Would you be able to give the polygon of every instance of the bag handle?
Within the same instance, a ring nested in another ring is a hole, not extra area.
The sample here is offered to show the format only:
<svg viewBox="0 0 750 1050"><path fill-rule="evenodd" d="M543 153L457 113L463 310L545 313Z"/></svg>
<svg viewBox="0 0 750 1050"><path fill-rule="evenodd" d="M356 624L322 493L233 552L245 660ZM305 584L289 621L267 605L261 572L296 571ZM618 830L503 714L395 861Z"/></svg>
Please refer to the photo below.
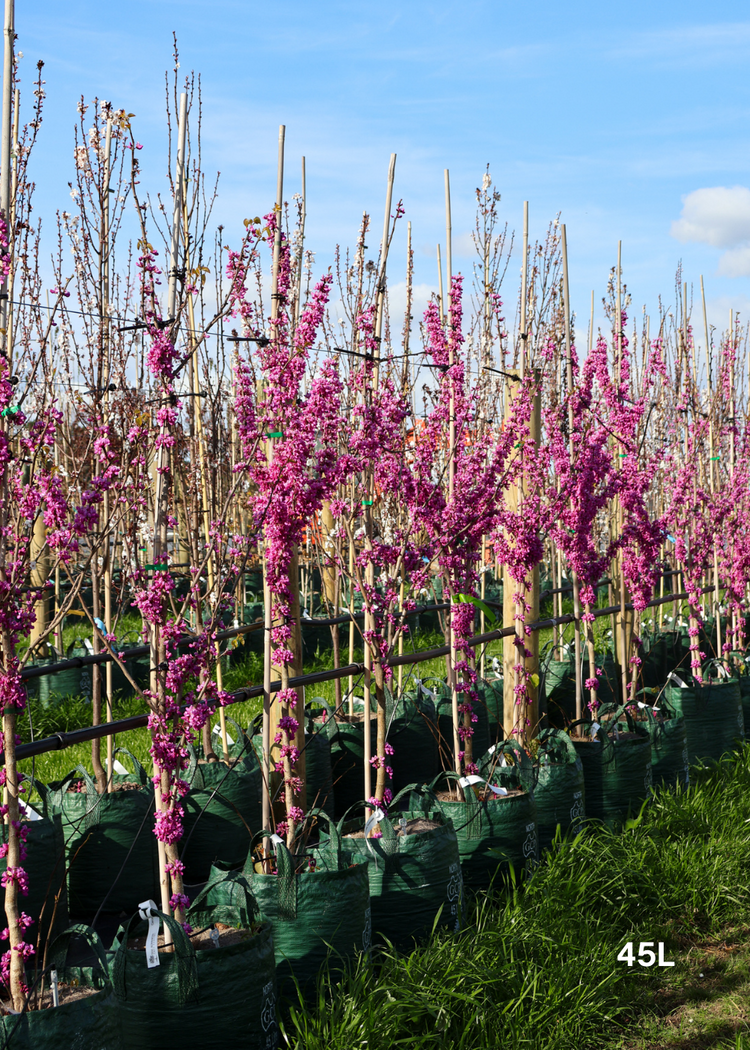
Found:
<svg viewBox="0 0 750 1050"><path fill-rule="evenodd" d="M314 718L317 717L316 707L322 709L326 714L326 726L331 720L335 721L335 717L332 709L325 699L317 696L311 699L305 706L304 712L308 730L309 733L318 732L319 730L313 727Z"/></svg>
<svg viewBox="0 0 750 1050"><path fill-rule="evenodd" d="M38 794L42 804L42 814L44 818L49 818L49 796L50 792L47 786L40 780L36 778L31 774L25 773L23 776L23 783L28 783ZM31 805L26 797L26 804Z"/></svg>
<svg viewBox="0 0 750 1050"><path fill-rule="evenodd" d="M142 786L146 786L149 780L148 774L145 769L132 751L127 748L119 745L114 751L114 755L123 754L130 758L133 764L135 774L138 778Z"/></svg>
<svg viewBox="0 0 750 1050"><path fill-rule="evenodd" d="M98 963L106 979L110 982L110 971L106 952L103 944L97 932L91 927L85 924L74 924L62 932L52 943L49 950L50 967L61 973L65 968L71 937L80 936L94 952Z"/></svg>
<svg viewBox="0 0 750 1050"><path fill-rule="evenodd" d="M206 885L191 904L187 916L200 910L199 906L208 896L211 890L225 882L231 882L233 886L237 886L244 890L245 899L244 904L238 907L240 920L247 929L258 913L258 906L252 894L250 882L244 870L240 873L229 871L219 871Z"/></svg>
<svg viewBox="0 0 750 1050"><path fill-rule="evenodd" d="M392 812L395 812L395 805L408 793L413 793L418 796L420 808L424 814L428 814L428 801L434 805L437 804L437 797L430 787L415 782L401 789L391 801L389 808Z"/></svg>
<svg viewBox="0 0 750 1050"><path fill-rule="evenodd" d="M149 902L150 906L149 915L159 917L171 933L176 961L176 970L179 1006L199 1002L198 971L195 950L181 924L155 907L153 902ZM140 918L140 913L135 913L128 921L125 927L120 930L116 939L117 943L112 970L112 981L116 997L121 1001L125 1000L127 995L126 978L126 953L130 950L127 946L131 926L135 918Z"/></svg>
<svg viewBox="0 0 750 1050"><path fill-rule="evenodd" d="M187 739L185 743L189 756L189 761L185 778L191 789L196 790L203 789L205 786L202 774L199 767L197 753L191 742Z"/></svg>
<svg viewBox="0 0 750 1050"><path fill-rule="evenodd" d="M537 739L542 743L546 743L548 740L561 745L567 754L573 765L578 761L578 756L568 734L564 731L553 728L546 728L540 732Z"/></svg>

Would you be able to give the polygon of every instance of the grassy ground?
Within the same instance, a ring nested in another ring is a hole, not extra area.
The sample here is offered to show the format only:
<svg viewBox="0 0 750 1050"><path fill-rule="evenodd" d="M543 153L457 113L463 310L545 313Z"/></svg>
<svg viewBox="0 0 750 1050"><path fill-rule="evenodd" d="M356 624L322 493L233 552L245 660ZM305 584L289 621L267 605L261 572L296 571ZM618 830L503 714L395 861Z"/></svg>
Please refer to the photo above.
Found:
<svg viewBox="0 0 750 1050"><path fill-rule="evenodd" d="M388 951L373 965L363 963L333 989L321 982L319 1003L312 1009L290 1008L284 1023L286 1045L299 1050L333 1050L381 1046L457 1050L486 1050L497 1047L522 1050L562 1050L595 1047L607 1050L698 1050L750 1046L750 746L737 758L697 774L697 783L684 793L661 792L621 834L591 830L558 845L525 887L504 886L473 901L468 925L459 936L439 932L407 958ZM676 963L672 968L629 966L616 958L626 942L663 942L665 959Z"/></svg>

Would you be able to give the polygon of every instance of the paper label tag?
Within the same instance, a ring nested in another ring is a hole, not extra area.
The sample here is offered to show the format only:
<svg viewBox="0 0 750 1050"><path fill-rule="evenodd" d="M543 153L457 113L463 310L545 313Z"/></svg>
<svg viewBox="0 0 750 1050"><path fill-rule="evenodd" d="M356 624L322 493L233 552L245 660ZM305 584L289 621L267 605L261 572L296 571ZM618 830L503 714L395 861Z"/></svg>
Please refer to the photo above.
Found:
<svg viewBox="0 0 750 1050"><path fill-rule="evenodd" d="M688 688L687 684L676 674L674 672L670 672L668 676L668 680L674 682L681 688Z"/></svg>
<svg viewBox="0 0 750 1050"><path fill-rule="evenodd" d="M160 921L158 914L154 914L157 910L156 905L152 899L139 904L139 914L141 918L148 921L148 930L145 949L148 968L152 968L160 965L158 949L158 936Z"/></svg>
<svg viewBox="0 0 750 1050"><path fill-rule="evenodd" d="M602 728L598 722L593 722L591 726L591 740L595 740L599 729Z"/></svg>
<svg viewBox="0 0 750 1050"><path fill-rule="evenodd" d="M227 744L230 746L234 745L235 743L234 739L230 736L228 731L226 735ZM213 734L219 736L221 731L220 726L216 725L213 729Z"/></svg>

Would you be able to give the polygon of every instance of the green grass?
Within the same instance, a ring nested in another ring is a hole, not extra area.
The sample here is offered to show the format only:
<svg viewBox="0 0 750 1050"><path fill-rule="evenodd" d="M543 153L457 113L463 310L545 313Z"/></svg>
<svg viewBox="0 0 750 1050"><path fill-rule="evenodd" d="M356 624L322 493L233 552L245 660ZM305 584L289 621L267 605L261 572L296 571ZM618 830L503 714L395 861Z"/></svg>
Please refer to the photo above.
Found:
<svg viewBox="0 0 750 1050"><path fill-rule="evenodd" d="M684 793L661 792L621 834L591 830L558 845L525 887L507 886L473 900L468 925L458 936L439 931L407 958L387 950L370 965L362 959L347 977L331 986L322 976L318 1001L311 1010L289 1005L284 1023L286 1045L297 1050L346 1050L373 1046L473 1050L498 1047L522 1050L563 1050L567 1048L657 1048L750 1047L748 1016L750 913L750 746L737 758L696 774L696 784ZM663 941L673 968L630 968L616 957L626 941Z"/></svg>

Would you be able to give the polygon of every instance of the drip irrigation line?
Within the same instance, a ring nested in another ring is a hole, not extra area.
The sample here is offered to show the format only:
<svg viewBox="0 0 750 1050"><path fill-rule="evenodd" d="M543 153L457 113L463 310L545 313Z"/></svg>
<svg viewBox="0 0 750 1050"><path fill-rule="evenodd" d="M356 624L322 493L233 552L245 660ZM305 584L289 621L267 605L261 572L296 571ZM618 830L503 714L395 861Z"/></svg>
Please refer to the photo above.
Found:
<svg viewBox="0 0 750 1050"><path fill-rule="evenodd" d="M61 750L77 744L147 726L150 714L146 713L128 718L68 732L61 732L49 737L38 739L32 743L17 745L16 754L19 761L42 753ZM291 677L288 682L288 687L293 688L364 674L366 669L364 663L352 663L336 669L332 669ZM391 667L420 663L450 654L449 645L387 658L384 662ZM464 644L471 648L515 634L515 627L511 626L472 636ZM232 693L226 706L263 696L264 686L251 686ZM565 615L538 621L528 625L529 630L534 631L575 622L574 614ZM689 598L688 592L681 592L647 602L646 609L678 600ZM620 605L596 610L591 614L597 618L622 612ZM281 682L277 680L270 683L270 693L281 691ZM700 589L700 594L713 592L713 586ZM636 607L631 603L625 603L625 610L634 611Z"/></svg>

